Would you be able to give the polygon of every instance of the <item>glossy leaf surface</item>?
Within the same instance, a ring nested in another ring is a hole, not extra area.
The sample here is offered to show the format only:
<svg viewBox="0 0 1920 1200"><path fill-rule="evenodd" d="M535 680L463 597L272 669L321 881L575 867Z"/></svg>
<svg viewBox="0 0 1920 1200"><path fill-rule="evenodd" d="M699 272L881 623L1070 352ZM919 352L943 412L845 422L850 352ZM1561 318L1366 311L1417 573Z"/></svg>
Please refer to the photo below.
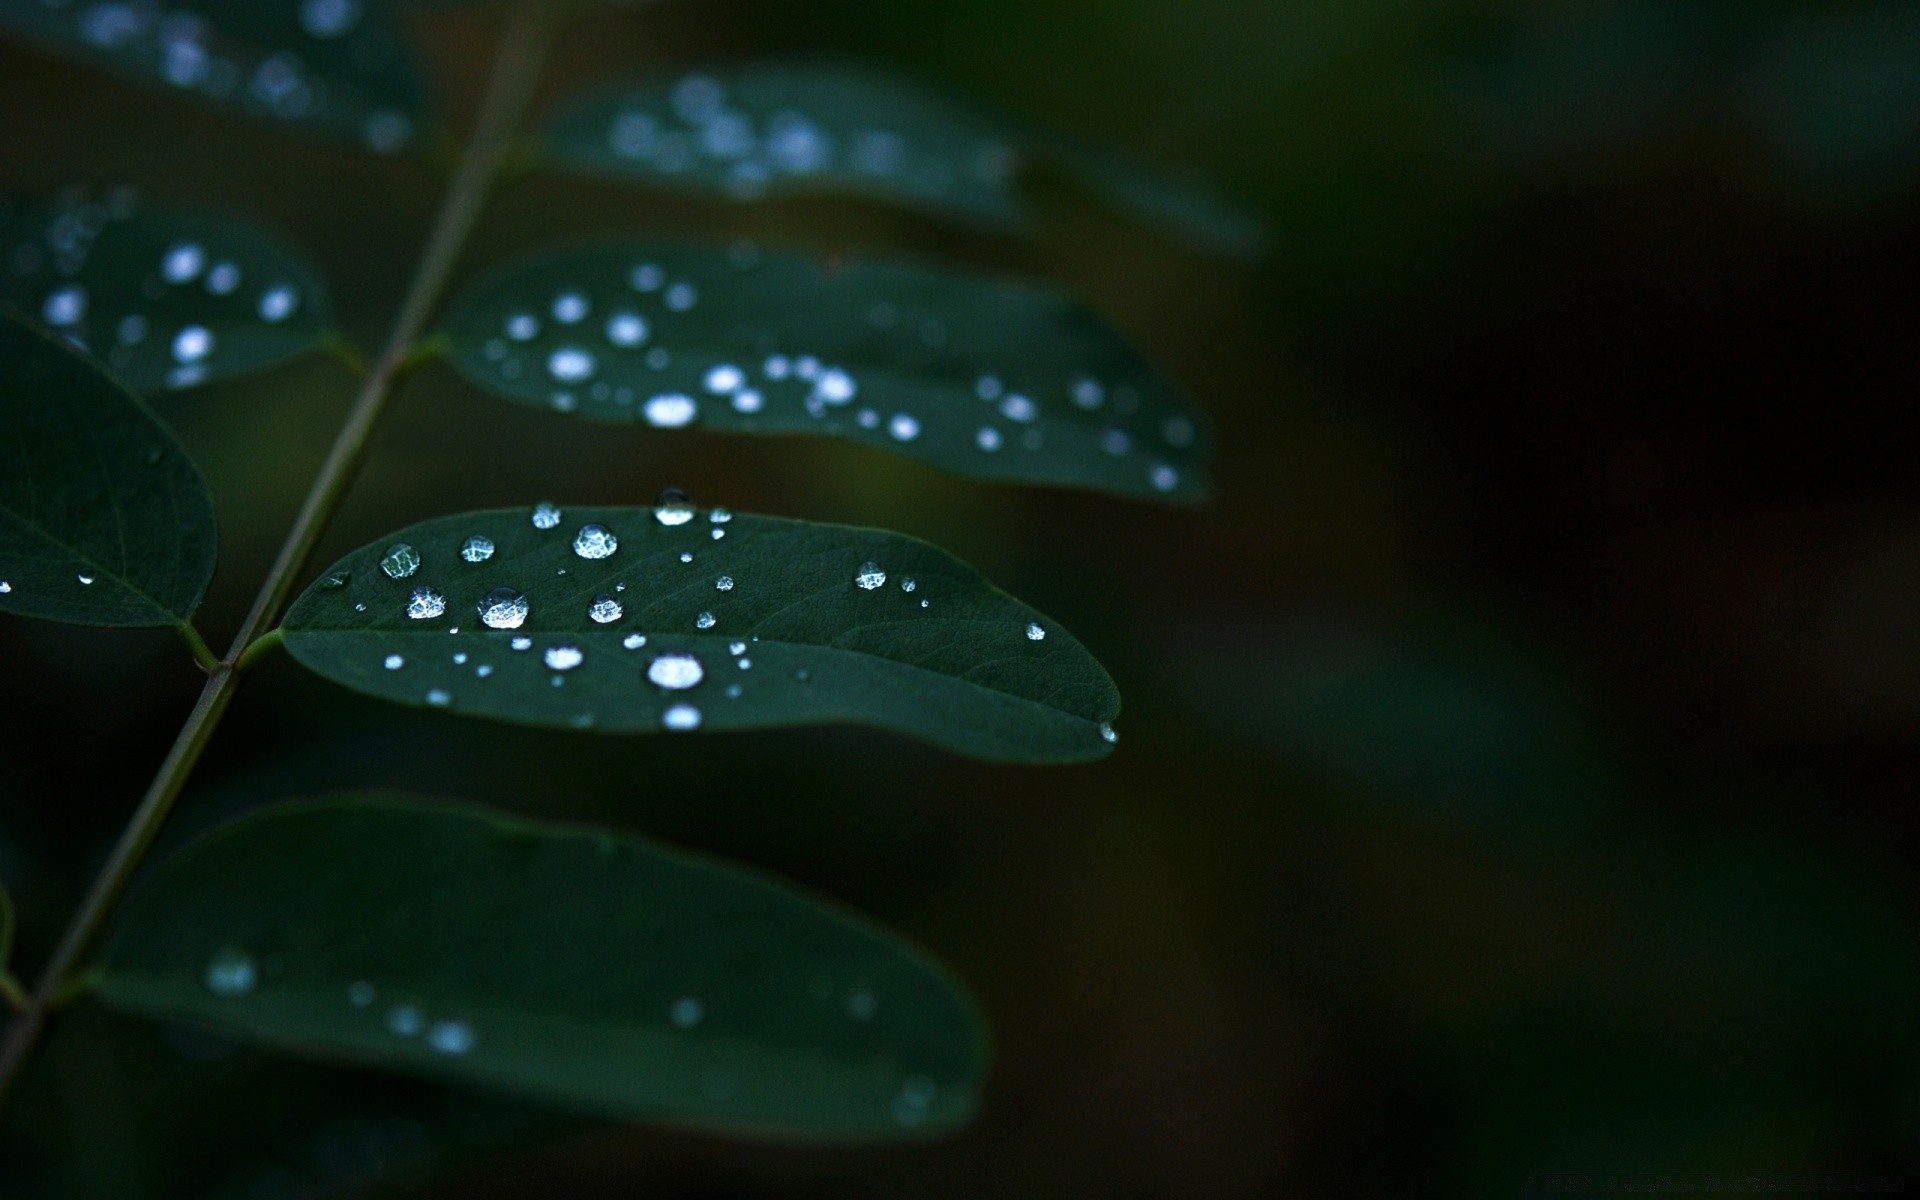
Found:
<svg viewBox="0 0 1920 1200"><path fill-rule="evenodd" d="M983 1038L966 997L941 969L863 920L761 877L609 833L516 821L472 809L388 800L321 800L268 808L216 831L163 866L127 904L104 958L100 997L121 1010L200 1021L287 1049L335 1055L534 1097L564 1107L631 1118L808 1137L895 1138L947 1128L967 1117L984 1063Z"/></svg>
<svg viewBox="0 0 1920 1200"><path fill-rule="evenodd" d="M352 138L379 152L400 151L413 143L425 108L423 80L412 54L390 26L387 0L174 0L168 4L85 0L0 0L0 32L51 52L139 81L166 87L261 118Z"/></svg>
<svg viewBox="0 0 1920 1200"><path fill-rule="evenodd" d="M1089 487L1146 498L1191 501L1206 495L1207 440L1199 420L1165 377L1084 306L1052 289L909 265L861 261L828 265L755 248L633 242L578 249L509 266L473 288L448 321L452 362L463 375L498 395L596 420L755 433L820 434L861 442L962 475L998 480Z"/></svg>
<svg viewBox="0 0 1920 1200"><path fill-rule="evenodd" d="M142 207L125 189L101 193L69 192L48 206L0 202L0 254L11 269L0 275L0 296L87 349L133 387L145 393L179 389L262 370L315 347L328 334L327 297L312 270L280 242L237 221L209 215Z"/></svg>
<svg viewBox="0 0 1920 1200"><path fill-rule="evenodd" d="M711 731L847 722L878 726L978 757L1029 763L1101 758L1111 749L1101 730L1118 712L1118 696L1106 672L1066 630L987 583L972 569L924 542L886 531L670 508L507 509L469 513L409 526L342 559L298 600L285 621L285 647L308 668L356 690L397 702L534 725L615 733Z"/></svg>
<svg viewBox="0 0 1920 1200"><path fill-rule="evenodd" d="M145 404L79 352L0 312L0 611L88 625L149 626L180 624L195 610L211 578L217 551L216 519L203 479L180 445Z"/></svg>

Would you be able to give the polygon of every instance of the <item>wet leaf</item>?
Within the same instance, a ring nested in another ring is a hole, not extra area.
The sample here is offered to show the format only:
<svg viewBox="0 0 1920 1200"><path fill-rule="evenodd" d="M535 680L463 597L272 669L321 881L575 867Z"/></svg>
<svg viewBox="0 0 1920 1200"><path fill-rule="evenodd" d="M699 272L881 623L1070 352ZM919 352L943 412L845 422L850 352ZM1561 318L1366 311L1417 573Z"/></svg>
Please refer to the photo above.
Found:
<svg viewBox="0 0 1920 1200"><path fill-rule="evenodd" d="M569 1108L622 1117L790 1136L875 1139L913 1136L951 1127L969 1115L986 1053L969 1001L946 974L910 948L856 917L753 874L677 854L627 836L505 819L479 810L390 799L331 799L276 806L223 827L164 865L128 903L104 957L100 998L121 1010L200 1021L289 1050L322 1053L510 1092Z"/></svg>
<svg viewBox="0 0 1920 1200"><path fill-rule="evenodd" d="M534 725L608 732L709 731L846 722L878 726L981 758L1031 763L1101 758L1110 749L1101 727L1118 713L1118 696L1106 672L1067 631L994 587L947 553L899 533L681 508L545 508L470 512L410 526L344 557L298 600L285 621L285 645L298 661L336 682L395 702Z"/></svg>
<svg viewBox="0 0 1920 1200"><path fill-rule="evenodd" d="M297 256L274 239L242 223L216 216L143 207L123 188L107 192L69 191L47 206L0 201L0 254L11 269L0 275L0 296L64 336L77 340L130 385L145 393L179 389L259 371L316 347L328 332L327 297L313 272Z"/></svg>
<svg viewBox="0 0 1920 1200"><path fill-rule="evenodd" d="M218 544L212 503L201 476L173 436L145 404L86 357L0 311L0 611L88 625L159 626L181 623L195 610L212 576Z"/></svg>
<svg viewBox="0 0 1920 1200"><path fill-rule="evenodd" d="M169 88L264 119L352 138L381 153L403 150L413 142L426 107L424 81L412 54L390 26L388 0L302 0L298 3L262 3L258 0L188 0L166 4L0 0L0 32L42 49L132 79Z"/></svg>
<svg viewBox="0 0 1920 1200"><path fill-rule="evenodd" d="M510 266L475 287L448 321L454 366L495 394L597 420L744 432L823 434L882 448L955 473L987 479L1089 487L1146 498L1189 501L1205 496L1207 441L1201 422L1170 383L1088 309L1054 290L915 266L861 261L830 265L744 246L727 250L683 244L631 243L576 249Z"/></svg>

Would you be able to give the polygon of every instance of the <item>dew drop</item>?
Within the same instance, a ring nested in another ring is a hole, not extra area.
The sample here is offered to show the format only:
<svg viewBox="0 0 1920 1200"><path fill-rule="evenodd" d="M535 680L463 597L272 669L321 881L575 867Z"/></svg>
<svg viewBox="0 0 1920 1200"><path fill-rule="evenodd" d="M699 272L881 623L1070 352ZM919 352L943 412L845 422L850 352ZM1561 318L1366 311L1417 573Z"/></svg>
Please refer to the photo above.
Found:
<svg viewBox="0 0 1920 1200"><path fill-rule="evenodd" d="M643 404L642 413L650 425L663 428L679 428L691 423L697 413L697 405L691 397L677 393L663 393L650 398Z"/></svg>
<svg viewBox="0 0 1920 1200"><path fill-rule="evenodd" d="M205 249L197 243L185 242L176 244L167 250L162 260L162 276L168 283L184 284L198 277L204 268L206 259Z"/></svg>
<svg viewBox="0 0 1920 1200"><path fill-rule="evenodd" d="M976 433L976 444L982 451L991 452L999 450L1003 443L1002 435L996 428L989 426L983 426Z"/></svg>
<svg viewBox="0 0 1920 1200"><path fill-rule="evenodd" d="M444 614L447 606L444 595L429 587L420 587L413 590L409 596L406 611L408 617L415 620L436 618Z"/></svg>
<svg viewBox="0 0 1920 1200"><path fill-rule="evenodd" d="M623 647L628 650L635 650L644 646L647 640L644 635L636 633L627 635L622 642Z"/></svg>
<svg viewBox="0 0 1920 1200"><path fill-rule="evenodd" d="M648 664L647 673L649 680L659 687L670 690L683 690L694 687L704 679L704 669L697 656L682 652L671 652L658 655Z"/></svg>
<svg viewBox="0 0 1920 1200"><path fill-rule="evenodd" d="M920 433L920 423L912 415L904 413L895 413L888 422L888 431L894 439L903 442L914 440Z"/></svg>
<svg viewBox="0 0 1920 1200"><path fill-rule="evenodd" d="M392 671L397 671L403 668L405 664L405 660L403 656L398 654L389 654L384 660L384 665L387 670Z"/></svg>
<svg viewBox="0 0 1920 1200"><path fill-rule="evenodd" d="M663 728L674 731L689 731L699 728L703 720L701 711L695 706L683 703L673 705L666 710L662 718Z"/></svg>
<svg viewBox="0 0 1920 1200"><path fill-rule="evenodd" d="M431 689L426 695L425 700L428 705L436 707L447 707L451 702L450 693L442 689Z"/></svg>
<svg viewBox="0 0 1920 1200"><path fill-rule="evenodd" d="M495 545L491 539L483 535L474 535L467 538L461 547L460 556L465 562L477 564L488 560L495 553Z"/></svg>
<svg viewBox="0 0 1920 1200"><path fill-rule="evenodd" d="M200 325L191 325L182 329L176 336L172 344L172 355L176 362L183 364L193 364L201 362L213 351L215 338L211 331Z"/></svg>
<svg viewBox="0 0 1920 1200"><path fill-rule="evenodd" d="M508 336L517 341L527 341L537 336L540 328L539 320L530 313L521 313L509 317L504 327Z"/></svg>
<svg viewBox="0 0 1920 1200"><path fill-rule="evenodd" d="M596 523L590 523L580 528L573 542L574 553L582 559L595 560L608 558L618 550L618 541L614 534L605 527Z"/></svg>
<svg viewBox="0 0 1920 1200"><path fill-rule="evenodd" d="M413 547L406 543L396 543L390 546L380 561L381 570L389 577L395 579L408 578L416 572L421 562L421 557Z"/></svg>
<svg viewBox="0 0 1920 1200"><path fill-rule="evenodd" d="M1047 635L1046 631L1040 624L1031 622L1027 625L1025 633L1028 640L1037 642L1044 640Z"/></svg>
<svg viewBox="0 0 1920 1200"><path fill-rule="evenodd" d="M1152 485L1155 489L1164 492L1172 492L1178 485L1179 479L1178 474L1172 467L1166 464L1156 464L1150 471L1149 478Z"/></svg>
<svg viewBox="0 0 1920 1200"><path fill-rule="evenodd" d="M871 591L881 588L886 582L887 577L885 571L875 562L869 561L861 564L852 580L860 589Z"/></svg>
<svg viewBox="0 0 1920 1200"><path fill-rule="evenodd" d="M501 587L491 590L477 607L478 615L483 625L493 629L517 629L524 623L530 613L530 605L525 595L510 587ZM514 649L525 649L519 643L527 639L515 638Z"/></svg>
<svg viewBox="0 0 1920 1200"><path fill-rule="evenodd" d="M724 592L733 590L735 584L733 578L730 576L723 575L716 580L714 585L716 590Z"/></svg>
<svg viewBox="0 0 1920 1200"><path fill-rule="evenodd" d="M744 374L738 367L730 364L721 364L713 367L704 376L703 385L707 391L716 395L733 393L743 387L746 381Z"/></svg>
<svg viewBox="0 0 1920 1200"><path fill-rule="evenodd" d="M475 1044L475 1035L471 1025L457 1021L437 1021L429 1028L426 1038L427 1044L438 1052L455 1055L467 1054Z"/></svg>
<svg viewBox="0 0 1920 1200"><path fill-rule="evenodd" d="M56 290L47 296L42 309L42 316L46 325L56 328L62 328L74 325L83 319L87 310L88 298L86 290L78 285L67 285Z"/></svg>
<svg viewBox="0 0 1920 1200"><path fill-rule="evenodd" d="M559 524L562 518L562 510L550 502L543 501L535 506L531 519L533 525L536 529L545 530L551 530Z"/></svg>
<svg viewBox="0 0 1920 1200"><path fill-rule="evenodd" d="M292 286L284 284L272 286L262 294L258 303L257 312L261 319L269 323L278 323L285 320L295 312L298 306L298 294Z"/></svg>
<svg viewBox="0 0 1920 1200"><path fill-rule="evenodd" d="M584 653L577 646L562 643L551 646L543 653L543 661L549 669L557 671L573 670L584 662Z"/></svg>
<svg viewBox="0 0 1920 1200"><path fill-rule="evenodd" d="M1102 739L1109 743L1117 743L1118 735L1111 722L1102 721L1099 725L1099 732Z"/></svg>
<svg viewBox="0 0 1920 1200"><path fill-rule="evenodd" d="M599 624L607 624L620 620L625 613L620 602L610 595L602 593L593 600L588 613L590 619Z"/></svg>
<svg viewBox="0 0 1920 1200"><path fill-rule="evenodd" d="M90 586L96 581L96 577L93 573L81 572L76 577L78 582L84 586Z"/></svg>
<svg viewBox="0 0 1920 1200"><path fill-rule="evenodd" d="M609 318L605 330L608 341L618 347L629 348L641 345L648 337L648 324L639 314L623 310Z"/></svg>
<svg viewBox="0 0 1920 1200"><path fill-rule="evenodd" d="M425 1026L424 1016L418 1008L410 1005L401 1005L390 1009L386 1017L386 1026L390 1032L398 1036L409 1037L418 1035Z"/></svg>
<svg viewBox="0 0 1920 1200"><path fill-rule="evenodd" d="M214 295L227 295L237 290L241 281L241 271L236 264L229 262L222 262L217 264L208 272L205 283L207 290Z"/></svg>
<svg viewBox="0 0 1920 1200"><path fill-rule="evenodd" d="M515 651L525 651L531 648L532 644L531 638L524 636L518 636L511 639L510 644L511 649Z"/></svg>
<svg viewBox="0 0 1920 1200"><path fill-rule="evenodd" d="M910 593L916 590L918 585L915 578L909 576L902 578L900 585L902 591Z"/></svg>
<svg viewBox="0 0 1920 1200"><path fill-rule="evenodd" d="M716 506L709 511L708 519L711 524L719 525L729 523L734 515L725 507Z"/></svg>
<svg viewBox="0 0 1920 1200"><path fill-rule="evenodd" d="M1023 423L1030 422L1035 418L1037 411L1033 402L1026 396L1016 393L1007 396L999 405L1001 413L1010 420Z"/></svg>
<svg viewBox="0 0 1920 1200"><path fill-rule="evenodd" d="M553 318L563 324L573 324L583 320L590 310L590 304L586 296L578 292L564 292L555 298L551 310Z"/></svg>
<svg viewBox="0 0 1920 1200"><path fill-rule="evenodd" d="M591 378L597 369L597 363L592 353L578 346L562 346L553 351L547 361L548 372L555 380L564 383L579 383Z"/></svg>
<svg viewBox="0 0 1920 1200"><path fill-rule="evenodd" d="M691 564L694 560L694 555L689 551L683 551L679 556L680 561L684 564Z"/></svg>
<svg viewBox="0 0 1920 1200"><path fill-rule="evenodd" d="M206 988L216 996L232 997L250 994L258 984L258 971L253 959L239 951L224 950L214 956L204 972L203 981Z"/></svg>

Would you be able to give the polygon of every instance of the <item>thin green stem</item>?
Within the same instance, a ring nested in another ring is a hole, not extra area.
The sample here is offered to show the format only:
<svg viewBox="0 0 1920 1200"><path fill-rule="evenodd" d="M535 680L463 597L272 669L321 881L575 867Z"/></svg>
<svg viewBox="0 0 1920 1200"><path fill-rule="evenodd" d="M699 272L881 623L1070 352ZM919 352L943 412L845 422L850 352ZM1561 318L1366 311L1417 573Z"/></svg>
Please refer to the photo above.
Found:
<svg viewBox="0 0 1920 1200"><path fill-rule="evenodd" d="M190 622L182 622L174 627L203 672L210 674L221 666L221 661L212 651L198 631Z"/></svg>
<svg viewBox="0 0 1920 1200"><path fill-rule="evenodd" d="M386 404L428 325L489 196L533 92L559 21L559 7L550 0L518 0L510 16L475 126L431 230L386 347L363 382L355 402L225 660L217 663L174 745L71 922L0 1047L0 1107L12 1093L79 966L93 950L114 907L133 878L237 690L248 651L277 617L303 568L349 488Z"/></svg>
<svg viewBox="0 0 1920 1200"><path fill-rule="evenodd" d="M235 663L235 669L243 674L249 671L258 659L280 645L284 638L283 629L277 628L261 636L248 646Z"/></svg>
<svg viewBox="0 0 1920 1200"><path fill-rule="evenodd" d="M16 1012L24 1011L28 1006L30 999L24 987L10 974L0 972L0 1000Z"/></svg>

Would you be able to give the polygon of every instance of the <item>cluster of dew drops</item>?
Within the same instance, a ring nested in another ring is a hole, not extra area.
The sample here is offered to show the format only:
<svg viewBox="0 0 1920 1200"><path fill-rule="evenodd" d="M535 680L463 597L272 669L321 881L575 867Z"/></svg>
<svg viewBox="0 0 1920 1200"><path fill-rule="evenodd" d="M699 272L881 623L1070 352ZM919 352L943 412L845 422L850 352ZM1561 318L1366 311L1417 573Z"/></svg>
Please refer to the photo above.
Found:
<svg viewBox="0 0 1920 1200"><path fill-rule="evenodd" d="M309 119L319 114L329 95L328 85L312 73L296 47L280 47L254 61L243 62L233 46L219 40L218 30L197 13L148 0L100 0L72 5L75 35L85 44L101 51L154 63L159 77L170 85L238 103L255 114L291 120ZM298 0L298 28L318 46L347 41L355 62L372 61L384 48L381 39L363 26L367 0ZM412 121L401 111L379 107L362 118L359 131L365 144L377 153L395 153L407 147L416 136ZM49 10L65 6L66 0L40 0Z"/></svg>
<svg viewBox="0 0 1920 1200"><path fill-rule="evenodd" d="M662 372L674 362L671 351L655 343L655 325L640 309L640 298L657 296L668 313L687 313L698 305L701 291L693 281L673 278L659 262L638 262L627 271L626 282L634 297L611 301L602 313L584 287L563 286L550 297L544 312L521 307L500 318L499 332L482 343L481 354L504 381L517 388L530 365L545 376L549 404L561 413L577 411L582 397L632 413L656 428L682 428L700 419L704 405L725 404L747 426L772 403L796 402L808 417L840 429L835 413L850 412L854 426L904 445L922 439L923 420L911 412L856 404L862 389L854 372L809 353L767 353L757 362L718 362L706 368L694 393L664 389L646 396L625 380L631 377L625 356L638 355L648 370ZM1153 457L1117 419L1132 416L1141 404L1138 391L1127 384L1110 388L1091 373L1079 372L1067 379L1059 402L1087 415L1110 410L1117 420L1088 435L1075 423L1057 423L1055 436L1091 436L1102 453L1114 458L1144 455L1146 480L1154 490L1171 493L1180 486L1180 474L1172 464ZM970 435L973 453L996 456L1008 448L1036 452L1046 445L1043 402L1011 386L999 373L986 372L974 379L974 395L991 408ZM1197 432L1189 419L1176 413L1161 422L1157 437L1175 451L1191 448ZM516 347L540 338L547 322L560 331L558 345L529 361ZM870 306L866 319L877 328L894 328L904 319L894 305L884 301ZM949 335L942 321L922 321L918 336L930 346L944 343ZM760 260L758 250L741 244L729 255L734 267L747 271Z"/></svg>
<svg viewBox="0 0 1920 1200"><path fill-rule="evenodd" d="M83 274L97 238L116 220L131 217L137 209L131 190L117 189L102 199L65 204L46 225L44 247L31 243L11 249L14 269L32 271L48 258L57 280L40 299L41 321L83 351L102 353L110 365L124 370L136 348L157 339L166 344L167 386L178 390L202 383L218 346L217 334L205 324L190 321L160 329L148 314L138 311L103 312L86 285L73 277ZM185 289L199 289L214 298L235 297L266 325L280 325L295 315L304 303L298 285L284 278L249 279L240 265L198 240L182 239L168 245L141 284L142 296L158 306Z"/></svg>

